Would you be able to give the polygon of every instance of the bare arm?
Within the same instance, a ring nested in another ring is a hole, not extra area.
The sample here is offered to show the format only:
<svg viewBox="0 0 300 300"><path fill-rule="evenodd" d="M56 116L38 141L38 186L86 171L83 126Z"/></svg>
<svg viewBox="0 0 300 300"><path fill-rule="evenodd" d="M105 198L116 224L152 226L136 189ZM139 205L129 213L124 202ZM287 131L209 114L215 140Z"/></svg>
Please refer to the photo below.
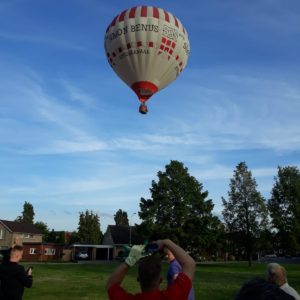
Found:
<svg viewBox="0 0 300 300"><path fill-rule="evenodd" d="M116 284L120 285L126 275L130 266L131 268L142 256L143 250L144 252L145 245L134 245L131 249L129 253L129 256L126 258L124 263L120 264L111 276L108 281L106 285L106 289L109 289L112 285Z"/></svg>
<svg viewBox="0 0 300 300"><path fill-rule="evenodd" d="M129 266L125 263L121 263L116 269L113 273L108 280L106 284L106 290L108 290L111 286L115 284L119 284L120 285L127 273L129 269Z"/></svg>
<svg viewBox="0 0 300 300"><path fill-rule="evenodd" d="M195 262L191 256L179 246L170 240L168 239L164 239L166 240L159 240L155 242L157 243L159 248L161 249L164 247L168 248L173 254L180 264L182 268L182 272L186 274L192 281L194 279L193 278L195 270L195 266L196 266Z"/></svg>

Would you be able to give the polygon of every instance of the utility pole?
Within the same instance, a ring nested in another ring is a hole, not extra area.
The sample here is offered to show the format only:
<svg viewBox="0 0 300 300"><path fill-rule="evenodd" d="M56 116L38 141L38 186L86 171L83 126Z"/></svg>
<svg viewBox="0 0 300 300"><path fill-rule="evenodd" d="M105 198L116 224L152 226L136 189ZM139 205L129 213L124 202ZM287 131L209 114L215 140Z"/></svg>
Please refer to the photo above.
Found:
<svg viewBox="0 0 300 300"><path fill-rule="evenodd" d="M130 219L129 230L129 244L131 247L131 238L132 240L131 231L132 218L134 214L135 216L136 212L135 212L131 215Z"/></svg>

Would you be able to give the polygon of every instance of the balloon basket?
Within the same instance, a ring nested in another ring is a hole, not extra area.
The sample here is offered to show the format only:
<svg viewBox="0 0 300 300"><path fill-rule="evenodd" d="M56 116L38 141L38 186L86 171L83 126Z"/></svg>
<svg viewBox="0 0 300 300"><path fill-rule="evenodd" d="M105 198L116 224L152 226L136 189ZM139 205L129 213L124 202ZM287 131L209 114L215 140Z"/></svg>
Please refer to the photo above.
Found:
<svg viewBox="0 0 300 300"><path fill-rule="evenodd" d="M147 105L143 104L142 103L139 107L139 112L142 114L147 114L148 112L148 110Z"/></svg>

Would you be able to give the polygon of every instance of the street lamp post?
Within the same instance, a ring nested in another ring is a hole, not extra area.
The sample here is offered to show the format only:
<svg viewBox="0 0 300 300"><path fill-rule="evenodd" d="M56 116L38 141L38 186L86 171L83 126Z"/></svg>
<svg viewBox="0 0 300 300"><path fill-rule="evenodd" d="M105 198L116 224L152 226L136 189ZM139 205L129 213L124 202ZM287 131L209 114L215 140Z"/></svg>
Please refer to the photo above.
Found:
<svg viewBox="0 0 300 300"><path fill-rule="evenodd" d="M131 233L131 229L132 219L133 215L137 214L135 213L133 213L130 218L129 231L129 244L131 247L131 240L132 238Z"/></svg>

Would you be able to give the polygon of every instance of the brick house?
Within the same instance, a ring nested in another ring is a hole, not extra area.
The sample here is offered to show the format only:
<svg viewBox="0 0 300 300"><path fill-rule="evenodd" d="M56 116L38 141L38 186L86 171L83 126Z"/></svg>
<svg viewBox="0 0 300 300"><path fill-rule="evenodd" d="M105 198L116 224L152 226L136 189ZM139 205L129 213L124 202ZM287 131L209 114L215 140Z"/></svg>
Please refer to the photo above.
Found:
<svg viewBox="0 0 300 300"><path fill-rule="evenodd" d="M53 243L29 243L25 242L27 243L23 243L23 260L26 261L41 261L45 262L50 261L57 261L62 259L64 254L64 245Z"/></svg>
<svg viewBox="0 0 300 300"><path fill-rule="evenodd" d="M41 231L32 224L29 224L12 221L2 220L0 220L0 249L7 249L11 247L17 237L18 241L19 239L20 244L27 243L41 243L42 241L42 237L43 235Z"/></svg>
<svg viewBox="0 0 300 300"><path fill-rule="evenodd" d="M114 247L113 250L113 258L116 258L119 254L119 252L124 250L123 246L143 244L144 240L139 236L136 230L135 226L113 225L108 225L107 229L104 235L102 244L105 245L110 245Z"/></svg>
<svg viewBox="0 0 300 300"><path fill-rule="evenodd" d="M0 220L0 250L9 249L13 244L17 237L19 243L23 245L23 261L53 261L62 259L64 246L60 244L54 243L43 243L42 240L43 235L41 231L32 224L29 224L12 221Z"/></svg>

